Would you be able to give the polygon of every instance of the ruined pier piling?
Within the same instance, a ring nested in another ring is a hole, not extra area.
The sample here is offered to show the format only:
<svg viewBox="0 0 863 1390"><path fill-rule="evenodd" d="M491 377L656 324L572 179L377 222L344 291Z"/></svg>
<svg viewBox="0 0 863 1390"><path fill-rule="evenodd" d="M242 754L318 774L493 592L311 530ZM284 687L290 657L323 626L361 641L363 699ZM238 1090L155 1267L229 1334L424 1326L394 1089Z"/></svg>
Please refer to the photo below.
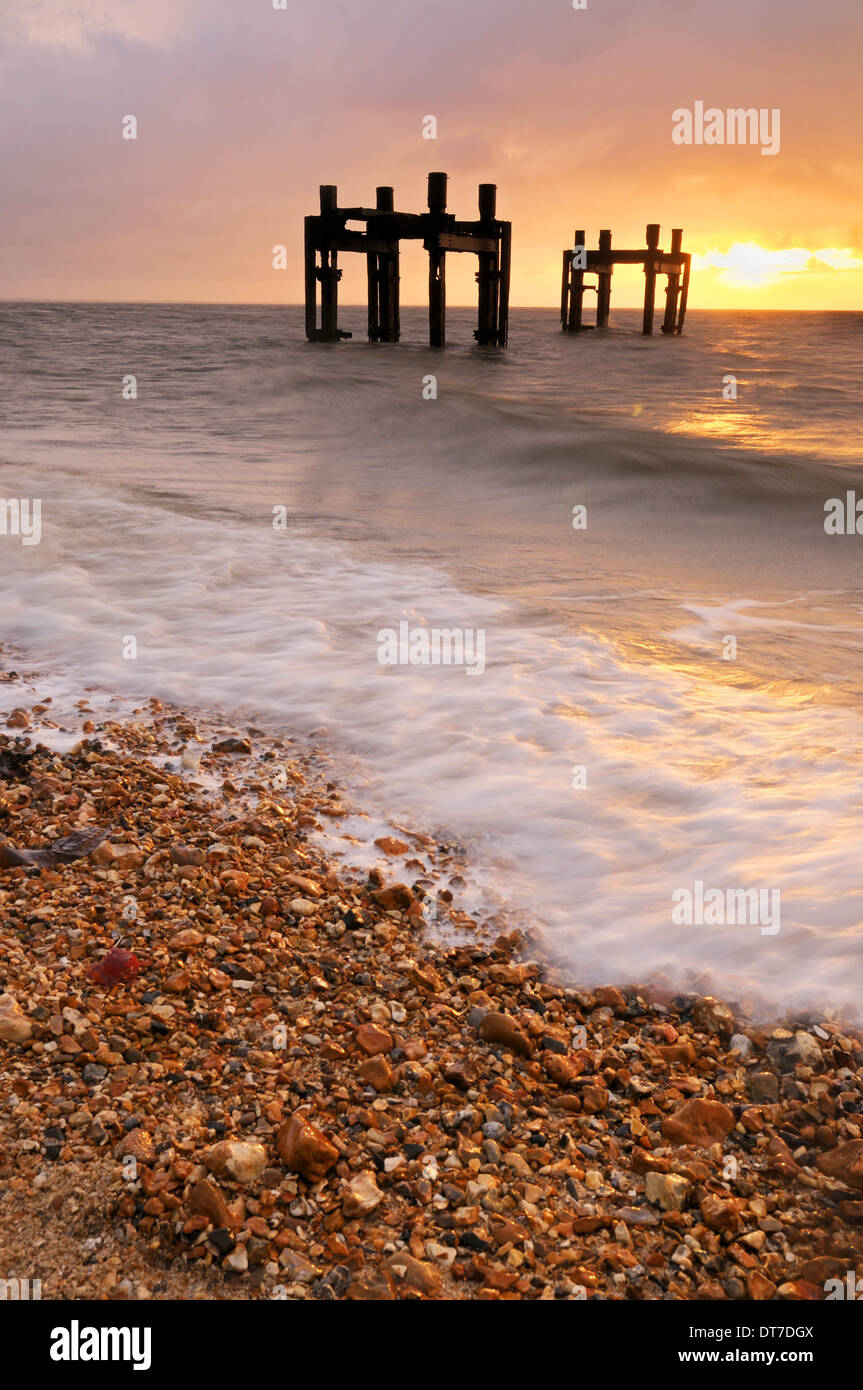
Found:
<svg viewBox="0 0 863 1390"><path fill-rule="evenodd" d="M371 342L398 342L400 337L399 294L400 241L420 240L429 257L429 346L442 349L446 343L446 264L448 252L469 252L478 256L478 319L474 335L479 345L507 346L510 269L511 223L496 219L496 185L479 185L479 219L465 222L447 212L447 174L438 172L428 175L428 212L417 214L396 212L392 187L378 187L375 208L338 207L337 187L323 184L320 189L320 214L305 218L305 322L307 339L314 342L336 342L352 335L338 328L339 253L355 252L366 256L368 287L368 337ZM365 223L364 230L349 229L347 223Z"/></svg>
<svg viewBox="0 0 863 1390"><path fill-rule="evenodd" d="M691 254L681 251L683 230L673 229L670 251L663 251L659 245L660 229L659 224L648 224L646 231L646 248L633 250L612 248L612 233L607 229L599 231L598 250L589 250L585 245L585 231L576 229L573 248L563 251L561 303L561 324L564 332L577 332L590 328L605 328L609 321L612 272L615 264L640 264L644 267L645 285L642 331L646 337L653 334L657 275L666 275L666 303L661 330L665 335L682 333L687 303L691 263ZM597 293L595 324L584 323L584 294L590 291ZM596 275L596 285L585 284L585 275Z"/></svg>

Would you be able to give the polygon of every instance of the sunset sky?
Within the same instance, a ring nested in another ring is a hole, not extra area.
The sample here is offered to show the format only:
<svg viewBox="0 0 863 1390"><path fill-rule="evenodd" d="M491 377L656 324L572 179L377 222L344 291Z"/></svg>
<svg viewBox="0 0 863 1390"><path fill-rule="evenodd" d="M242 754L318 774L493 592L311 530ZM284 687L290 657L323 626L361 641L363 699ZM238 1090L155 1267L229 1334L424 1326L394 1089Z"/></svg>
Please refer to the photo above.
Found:
<svg viewBox="0 0 863 1390"><path fill-rule="evenodd" d="M298 302L302 296L302 216L317 210L318 184L337 183L343 205L370 205L378 183L393 184L401 211L424 210L426 172L440 168L450 174L449 211L473 217L479 181L498 183L498 214L514 221L513 304L557 305L562 249L582 225L593 245L600 225L611 227L618 245L641 245L647 221L684 228L684 248L696 253L690 306L863 310L863 104L859 99L863 20L862 0L587 0L584 11L565 0L290 0L278 11L271 0L4 0L0 17L0 298L262 302ZM698 100L710 107L780 108L781 151L769 158L756 146L675 145L671 113ZM402 255L402 301L425 303L427 261L416 243ZM474 257L450 257L449 302L474 303ZM364 266L359 257L344 257L343 301L364 300ZM641 302L637 271L616 280L615 305ZM288 269L272 269L272 247L287 246ZM138 140L121 138L126 115L138 119ZM437 118L438 139L423 139L423 116Z"/></svg>

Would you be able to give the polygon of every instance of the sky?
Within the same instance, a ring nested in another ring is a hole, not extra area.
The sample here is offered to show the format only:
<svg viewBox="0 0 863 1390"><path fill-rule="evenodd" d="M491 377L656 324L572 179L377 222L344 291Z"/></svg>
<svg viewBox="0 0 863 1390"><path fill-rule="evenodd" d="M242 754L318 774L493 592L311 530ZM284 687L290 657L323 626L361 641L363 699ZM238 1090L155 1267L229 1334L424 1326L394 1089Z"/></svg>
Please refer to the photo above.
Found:
<svg viewBox="0 0 863 1390"><path fill-rule="evenodd" d="M684 249L694 252L692 308L863 309L863 104L859 99L863 12L856 0L617 0L484 0L2 0L0 31L0 299L35 299L297 303L303 294L302 217L317 210L319 183L338 184L341 205L373 205L376 184L394 184L399 211L423 211L428 171L449 172L449 212L474 217L478 182L498 183L498 215L513 221L513 305L558 305L562 252L580 226L593 246L600 227L610 227L618 246L640 246L647 222L684 229ZM740 107L779 113L779 152L764 155L761 144L676 144L674 113L696 105L721 112ZM402 256L402 303L425 303L427 268L416 242ZM475 303L474 257L450 256L447 298L452 303ZM364 302L364 261L344 255L343 302ZM637 270L616 275L614 304L639 304L642 278ZM273 247L286 247L286 268L274 269ZM124 119L137 121L137 139L123 139Z"/></svg>

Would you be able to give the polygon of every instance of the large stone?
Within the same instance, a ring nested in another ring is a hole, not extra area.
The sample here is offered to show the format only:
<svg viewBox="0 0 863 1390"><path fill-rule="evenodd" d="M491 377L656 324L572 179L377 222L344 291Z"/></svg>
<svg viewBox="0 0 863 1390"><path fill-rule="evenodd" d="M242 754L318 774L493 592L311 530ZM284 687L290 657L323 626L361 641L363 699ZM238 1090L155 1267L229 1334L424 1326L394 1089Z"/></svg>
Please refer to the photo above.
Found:
<svg viewBox="0 0 863 1390"><path fill-rule="evenodd" d="M305 899L312 899L321 897L323 891L319 885L313 880L305 876L293 873L285 874L284 881L286 884L299 889Z"/></svg>
<svg viewBox="0 0 863 1390"><path fill-rule="evenodd" d="M824 1295L823 1287L815 1285L801 1279L797 1279L781 1284L778 1289L778 1294L781 1299L792 1301L819 1301L823 1299Z"/></svg>
<svg viewBox="0 0 863 1390"><path fill-rule="evenodd" d="M213 751L217 753L243 754L247 755L251 753L252 747L250 739L242 737L230 736L212 744Z"/></svg>
<svg viewBox="0 0 863 1390"><path fill-rule="evenodd" d="M692 1010L693 1024L698 1031L710 1034L716 1034L730 1039L734 1031L734 1017L730 1008L722 1001L711 996L707 996L698 1000Z"/></svg>
<svg viewBox="0 0 863 1390"><path fill-rule="evenodd" d="M348 1219L365 1216L375 1209L383 1199L383 1194L377 1186L375 1175L370 1171L364 1171L346 1183L342 1198L343 1212Z"/></svg>
<svg viewBox="0 0 863 1390"><path fill-rule="evenodd" d="M286 1167L314 1183L323 1179L339 1158L339 1152L322 1131L301 1116L294 1115L281 1126L276 1137L277 1150Z"/></svg>
<svg viewBox="0 0 863 1390"><path fill-rule="evenodd" d="M0 998L0 1040L13 1043L21 1043L29 1040L32 1036L33 1026L23 1013L14 997L8 994L3 994Z"/></svg>
<svg viewBox="0 0 863 1390"><path fill-rule="evenodd" d="M795 1178L799 1176L800 1170L787 1144L779 1135L774 1135L767 1144L766 1153L770 1170L786 1178Z"/></svg>
<svg viewBox="0 0 863 1390"><path fill-rule="evenodd" d="M776 1292L776 1285L759 1271L754 1271L747 1277L747 1287L750 1297L754 1301L771 1301Z"/></svg>
<svg viewBox="0 0 863 1390"><path fill-rule="evenodd" d="M310 1284L320 1277L320 1270L299 1252L286 1247L280 1254L279 1261L281 1268L285 1270L292 1282L303 1284Z"/></svg>
<svg viewBox="0 0 863 1390"><path fill-rule="evenodd" d="M840 1145L821 1154L817 1161L817 1168L827 1176L846 1183L853 1187L863 1189L863 1140L853 1140Z"/></svg>
<svg viewBox="0 0 863 1390"><path fill-rule="evenodd" d="M288 909L294 916L305 917L309 917L313 915L318 911L318 907L315 902L305 898L297 897L289 901Z"/></svg>
<svg viewBox="0 0 863 1390"><path fill-rule="evenodd" d="M169 939L168 945L171 950L188 950L203 945L205 940L204 934L195 928L185 928L173 934Z"/></svg>
<svg viewBox="0 0 863 1390"><path fill-rule="evenodd" d="M623 1011L626 1007L626 1002L620 990L612 986L603 986L594 991L596 1001L599 1006L609 1007L617 1011Z"/></svg>
<svg viewBox="0 0 863 1390"><path fill-rule="evenodd" d="M582 1088L580 1095L584 1111L588 1114L595 1114L604 1111L608 1106L609 1092L605 1086L589 1084Z"/></svg>
<svg viewBox="0 0 863 1390"><path fill-rule="evenodd" d="M390 1033L378 1027L372 1023L368 1022L361 1025L356 1032L356 1040L360 1048L369 1056L373 1056L391 1051L394 1045L393 1039Z"/></svg>
<svg viewBox="0 0 863 1390"><path fill-rule="evenodd" d="M735 1234L741 1226L741 1218L737 1203L734 1199L727 1200L716 1194L708 1193L702 1198L700 1209L703 1222L711 1230L720 1234L728 1232Z"/></svg>
<svg viewBox="0 0 863 1390"><path fill-rule="evenodd" d="M113 868L122 871L142 868L145 861L145 855L136 846L125 844L117 844L107 841L91 851L90 857L93 863L101 867Z"/></svg>
<svg viewBox="0 0 863 1390"><path fill-rule="evenodd" d="M820 1256L811 1259L802 1264L797 1272L799 1278L808 1282L823 1285L827 1280L837 1278L844 1281L847 1270L847 1261L829 1256Z"/></svg>
<svg viewBox="0 0 863 1390"><path fill-rule="evenodd" d="M384 1056L377 1055L368 1058L359 1068L359 1077L365 1084L370 1085L379 1093L389 1092L392 1088L393 1078L392 1068Z"/></svg>
<svg viewBox="0 0 863 1390"><path fill-rule="evenodd" d="M345 1296L349 1301L394 1301L396 1296L391 1280L384 1272L373 1268L365 1268L358 1273L347 1288Z"/></svg>
<svg viewBox="0 0 863 1390"><path fill-rule="evenodd" d="M821 1048L815 1038L809 1033L803 1030L796 1030L794 1039L787 1049L787 1056L796 1062L810 1067L816 1070L820 1069L823 1064L823 1056Z"/></svg>
<svg viewBox="0 0 863 1390"><path fill-rule="evenodd" d="M373 892L371 896L377 904L385 911L394 910L404 911L412 906L414 899L411 889L406 885L398 883Z"/></svg>
<svg viewBox="0 0 863 1390"><path fill-rule="evenodd" d="M204 1216L216 1229L230 1228L234 1223L226 1201L218 1187L207 1179L203 1179L196 1183L190 1194L189 1205L191 1211Z"/></svg>
<svg viewBox="0 0 863 1390"><path fill-rule="evenodd" d="M691 1066L697 1061L697 1054L692 1042L687 1039L674 1044L657 1046L657 1051L664 1060L673 1065L680 1065Z"/></svg>
<svg viewBox="0 0 863 1390"><path fill-rule="evenodd" d="M674 1143L692 1145L708 1148L715 1143L723 1141L735 1124L733 1112L719 1101L693 1098L682 1105L662 1122L662 1134Z"/></svg>
<svg viewBox="0 0 863 1390"><path fill-rule="evenodd" d="M382 850L385 854L395 856L402 856L408 852L409 848L408 844L404 841L394 837L384 836L375 840L375 845Z"/></svg>
<svg viewBox="0 0 863 1390"><path fill-rule="evenodd" d="M757 1103L763 1104L774 1103L778 1100L779 1092L779 1086L778 1077L773 1072L755 1072L749 1074L746 1079L746 1090L750 1099Z"/></svg>
<svg viewBox="0 0 863 1390"><path fill-rule="evenodd" d="M204 1153L203 1160L209 1171L221 1176L227 1176L242 1184L248 1184L259 1179L267 1165L267 1151L260 1145L236 1141L220 1141Z"/></svg>
<svg viewBox="0 0 863 1390"><path fill-rule="evenodd" d="M663 1174L649 1171L645 1177L645 1192L649 1201L667 1211L683 1211L690 1188L689 1181L675 1173Z"/></svg>
<svg viewBox="0 0 863 1390"><path fill-rule="evenodd" d="M442 1274L436 1267L428 1263L420 1261L403 1251L398 1251L387 1260L385 1268L397 1284L401 1283L429 1296L434 1296L440 1292L442 1285Z"/></svg>
<svg viewBox="0 0 863 1390"><path fill-rule="evenodd" d="M517 1020L508 1015L492 1010L484 1016L478 1031L479 1037L488 1042L499 1044L523 1056L530 1056L532 1051L531 1042Z"/></svg>
<svg viewBox="0 0 863 1390"><path fill-rule="evenodd" d="M549 1051L544 1051L541 1059L544 1071L550 1080L559 1086L568 1086L580 1071L580 1066L574 1059Z"/></svg>
<svg viewBox="0 0 863 1390"><path fill-rule="evenodd" d="M152 1135L146 1130L140 1127L135 1127L124 1136L117 1144L114 1149L115 1156L121 1159L131 1157L137 1162L146 1163L152 1163L154 1155L154 1145Z"/></svg>
<svg viewBox="0 0 863 1390"><path fill-rule="evenodd" d="M179 866L186 867L193 866L198 867L203 865L205 857L203 850L194 846L176 845L170 848L170 856L173 863Z"/></svg>

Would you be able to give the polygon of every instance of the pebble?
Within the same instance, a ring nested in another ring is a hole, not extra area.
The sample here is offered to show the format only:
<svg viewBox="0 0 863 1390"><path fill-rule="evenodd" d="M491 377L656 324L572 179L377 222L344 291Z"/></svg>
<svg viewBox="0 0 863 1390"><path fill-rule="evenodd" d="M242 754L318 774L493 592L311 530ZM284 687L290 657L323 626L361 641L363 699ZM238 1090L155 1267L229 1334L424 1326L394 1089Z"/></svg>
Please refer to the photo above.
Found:
<svg viewBox="0 0 863 1390"><path fill-rule="evenodd" d="M428 844L423 881L385 885L384 875L347 872L307 838L320 816L339 807L335 787L320 785L313 760L287 759L285 788L276 787L255 735L231 763L231 780L211 795L171 773L188 720L164 709L103 728L74 754L35 751L13 774L30 799L12 802L4 833L24 847L79 835L87 822L120 827L129 844L34 869L13 853L0 862L0 1048L9 1103L0 1109L0 1176L15 1178L6 1200L15 1204L68 1171L86 1193L106 1170L109 1196L88 1218L88 1234L125 1240L131 1289L138 1287L130 1257L159 1249L160 1270L177 1284L207 1275L209 1296L271 1297L277 1284L293 1299L446 1299L665 1298L805 1298L823 1296L825 1258L863 1275L858 1249L863 1213L863 1035L848 1024L756 1026L735 1003L613 985L587 990L502 918L483 926L458 907L468 871L458 847ZM91 969L116 947L136 956L139 974L102 980ZM446 941L426 932L421 914L432 896L449 914ZM86 1297L121 1296L100 1287L83 1251L76 1284ZM223 778L201 720L201 774ZM136 914L117 921L124 893L135 898Z"/></svg>
<svg viewBox="0 0 863 1390"><path fill-rule="evenodd" d="M15 999L10 994L0 995L0 1040L12 1043L21 1043L30 1039L33 1031L33 1025L26 1017Z"/></svg>
<svg viewBox="0 0 863 1390"><path fill-rule="evenodd" d="M683 1211L691 1185L684 1177L674 1173L664 1174L649 1171L645 1176L645 1192L647 1200L667 1211Z"/></svg>
<svg viewBox="0 0 863 1390"><path fill-rule="evenodd" d="M820 1155L817 1162L818 1169L829 1177L840 1180L856 1188L863 1189L863 1140L858 1139L840 1145Z"/></svg>
<svg viewBox="0 0 863 1390"><path fill-rule="evenodd" d="M705 1148L723 1140L734 1124L734 1113L721 1102L696 1098L686 1102L662 1122L662 1134L677 1144L694 1145Z"/></svg>
<svg viewBox="0 0 863 1390"><path fill-rule="evenodd" d="M231 1216L225 1198L217 1187L207 1179L203 1179L194 1185L189 1196L189 1210L193 1213L198 1213L205 1217L216 1228L227 1228L231 1223Z"/></svg>
<svg viewBox="0 0 863 1390"><path fill-rule="evenodd" d="M298 1173L313 1183L323 1179L338 1159L338 1151L322 1131L301 1116L294 1115L280 1127L276 1136L276 1147L280 1157L288 1169Z"/></svg>
<svg viewBox="0 0 863 1390"><path fill-rule="evenodd" d="M795 1032L794 1039L787 1049L787 1056L807 1066L817 1068L821 1066L823 1058L822 1049L812 1034L799 1030Z"/></svg>
<svg viewBox="0 0 863 1390"><path fill-rule="evenodd" d="M483 1018L478 1031L481 1038L486 1041L500 1044L516 1053L528 1057L532 1051L532 1045L524 1030L517 1020L505 1014L495 1011L489 1011Z"/></svg>
<svg viewBox="0 0 863 1390"><path fill-rule="evenodd" d="M364 1023L356 1031L356 1041L360 1048L369 1056L390 1052L394 1045L392 1034L372 1023Z"/></svg>
<svg viewBox="0 0 863 1390"><path fill-rule="evenodd" d="M777 1101L779 1096L779 1081L774 1072L755 1072L748 1074L746 1081L747 1094L755 1103L772 1103Z"/></svg>
<svg viewBox="0 0 863 1390"><path fill-rule="evenodd" d="M372 1172L363 1172L346 1183L342 1198L343 1211L347 1218L366 1216L377 1208L383 1200L383 1194L378 1187L375 1176Z"/></svg>
<svg viewBox="0 0 863 1390"><path fill-rule="evenodd" d="M266 1149L262 1145L233 1141L221 1141L202 1154L203 1162L211 1172L221 1176L227 1176L244 1185L254 1182L259 1178L267 1166L268 1158Z"/></svg>
<svg viewBox="0 0 863 1390"><path fill-rule="evenodd" d="M692 1009L692 1021L698 1031L717 1034L731 1039L734 1032L734 1015L727 1004L711 996L697 1000Z"/></svg>

